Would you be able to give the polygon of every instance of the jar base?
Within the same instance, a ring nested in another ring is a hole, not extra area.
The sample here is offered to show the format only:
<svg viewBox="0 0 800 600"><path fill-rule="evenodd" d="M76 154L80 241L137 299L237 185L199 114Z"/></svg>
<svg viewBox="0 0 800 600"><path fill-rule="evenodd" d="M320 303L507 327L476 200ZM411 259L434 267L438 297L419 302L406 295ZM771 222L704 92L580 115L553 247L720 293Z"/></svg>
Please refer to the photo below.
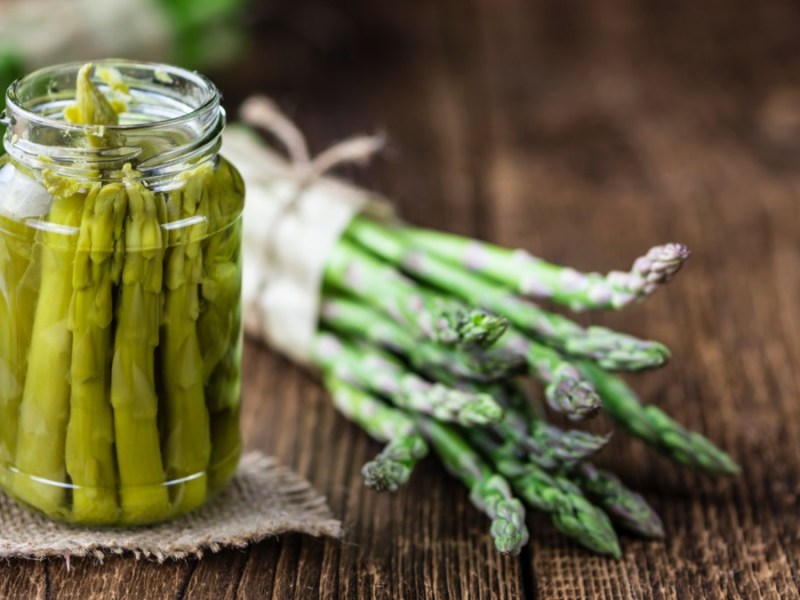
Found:
<svg viewBox="0 0 800 600"><path fill-rule="evenodd" d="M23 472L12 466L0 465L0 488L11 498L24 508L65 524L86 527L134 527L151 525L174 519L187 514L206 504L232 480L238 465L242 450L241 445L226 457L218 461L206 470L183 478L149 486L132 486L116 488L94 488L80 487Z"/></svg>

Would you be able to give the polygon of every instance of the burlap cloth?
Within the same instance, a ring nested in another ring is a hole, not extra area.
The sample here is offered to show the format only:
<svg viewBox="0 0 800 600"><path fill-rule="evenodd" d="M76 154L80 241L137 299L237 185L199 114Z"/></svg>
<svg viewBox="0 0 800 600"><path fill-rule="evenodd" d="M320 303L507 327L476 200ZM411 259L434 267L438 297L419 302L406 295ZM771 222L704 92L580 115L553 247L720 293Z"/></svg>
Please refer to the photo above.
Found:
<svg viewBox="0 0 800 600"><path fill-rule="evenodd" d="M267 538L290 532L296 532L317 536L339 537L341 525L331 514L324 498L315 492L308 482L271 459L255 452L244 456L232 484L206 506L182 518L163 524L137 529L90 529L73 527L51 521L19 506L0 492L0 558L29 558L40 559L53 556L70 557L92 556L102 560L105 556L129 553L138 558L148 558L160 562L192 556L200 557L207 551L216 552L227 547L240 548Z"/></svg>

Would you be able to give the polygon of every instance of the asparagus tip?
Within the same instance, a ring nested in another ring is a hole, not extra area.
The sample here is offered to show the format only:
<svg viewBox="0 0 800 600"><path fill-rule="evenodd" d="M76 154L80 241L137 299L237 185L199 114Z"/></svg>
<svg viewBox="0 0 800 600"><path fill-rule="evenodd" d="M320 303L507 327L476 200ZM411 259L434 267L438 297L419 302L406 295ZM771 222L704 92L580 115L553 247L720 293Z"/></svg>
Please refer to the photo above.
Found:
<svg viewBox="0 0 800 600"><path fill-rule="evenodd" d="M667 282L678 272L689 257L691 253L688 247L679 243L669 243L664 245L653 247L646 254L635 261L632 270L644 279L645 283L643 290L644 294L650 294L658 286Z"/></svg>
<svg viewBox="0 0 800 600"><path fill-rule="evenodd" d="M394 492L409 480L411 469L402 464L383 456L379 456L364 465L362 469L362 475L366 486L376 491L380 492L385 491Z"/></svg>
<svg viewBox="0 0 800 600"><path fill-rule="evenodd" d="M570 420L576 421L584 419L597 413L602 404L602 400L591 384L582 379L578 373L569 365L565 363L556 370L554 381L547 386L546 393L548 401L552 409L566 414Z"/></svg>
<svg viewBox="0 0 800 600"><path fill-rule="evenodd" d="M394 492L408 481L415 465L418 460L426 455L428 451L428 447L423 438L415 433L407 436L402 436L390 442L376 458L365 464L361 471L366 486L377 491L385 491Z"/></svg>
<svg viewBox="0 0 800 600"><path fill-rule="evenodd" d="M508 327L508 322L505 318L480 309L472 309L465 312L457 310L455 314L449 311L444 312L440 321L440 328L438 333L439 341L448 344L457 344L463 347L488 347L495 343L506 331Z"/></svg>
<svg viewBox="0 0 800 600"><path fill-rule="evenodd" d="M497 503L496 512L491 525L491 534L494 540L496 548L503 554L517 555L530 538L525 522L525 511L518 499L508 499Z"/></svg>
<svg viewBox="0 0 800 600"><path fill-rule="evenodd" d="M659 367L667 363L671 355L669 349L664 345L658 342L650 340L643 340L599 326L591 326L586 331L587 335L585 339L573 340L574 348L579 354L590 357L605 370L614 370L637 371ZM572 353L569 348L567 352Z"/></svg>
<svg viewBox="0 0 800 600"><path fill-rule="evenodd" d="M648 538L663 539L665 535L663 524L660 517L641 495L629 489L612 473L599 469L588 463L583 463L576 474L579 485L604 508L611 518L630 531Z"/></svg>
<svg viewBox="0 0 800 600"><path fill-rule="evenodd" d="M504 414L503 410L491 396L487 394L477 394L474 401L466 405L461 414L462 420L481 425L500 422Z"/></svg>

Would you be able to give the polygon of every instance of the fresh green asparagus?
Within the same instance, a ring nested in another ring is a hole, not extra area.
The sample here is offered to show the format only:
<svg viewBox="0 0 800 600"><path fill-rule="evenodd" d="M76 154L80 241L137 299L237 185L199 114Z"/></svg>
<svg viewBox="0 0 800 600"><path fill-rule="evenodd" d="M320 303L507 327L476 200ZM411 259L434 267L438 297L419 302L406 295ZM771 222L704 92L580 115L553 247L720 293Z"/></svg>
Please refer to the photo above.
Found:
<svg viewBox="0 0 800 600"><path fill-rule="evenodd" d="M492 534L499 550L516 552L527 537L522 504L512 496L508 482L530 506L549 513L557 527L597 553L620 557L620 547L609 516L623 527L651 538L663 535L661 521L640 496L589 462L606 444L611 436L558 428L521 388L516 376L523 371L543 387L548 407L575 421L603 409L623 425L681 462L700 465L713 472L734 471L734 463L699 435L687 432L653 407L643 407L608 371L637 371L665 364L670 353L663 345L599 327L585 327L533 304L528 298L546 298L575 310L620 308L649 295L675 275L690 254L685 247L675 243L653 248L626 273L580 273L513 251L452 236L373 219L371 209L352 219L329 255L320 294L319 331L312 348L312 363L330 377L345 379L331 385L337 407L375 437L392 440L381 455L364 470L369 485L390 490L407 480L408 464L416 461L417 434L407 421L415 421L445 465L470 488L473 502L493 519ZM467 424L445 400L429 393L435 385L474 396L491 397L503 410L502 419ZM275 157L253 145L237 159L275 164ZM372 393L403 408L399 414L368 395ZM253 244L251 252L262 252L262 245ZM381 427L390 427L391 435L381 434ZM486 314L496 319L487 326ZM398 423L408 428L397 432Z"/></svg>
<svg viewBox="0 0 800 600"><path fill-rule="evenodd" d="M523 372L526 360L517 353L497 348L459 348L449 347L426 340L417 340L401 325L373 309L349 298L330 293L325 297L320 310L320 320L326 327L355 338L362 338L391 351L403 354L417 371L432 376L444 370L462 378L484 381L493 381Z"/></svg>
<svg viewBox="0 0 800 600"><path fill-rule="evenodd" d="M590 463L582 463L571 477L585 492L601 506L612 519L626 529L645 537L659 539L664 537L664 531L662 522L659 516L647 503L642 496L626 487L614 474L604 470L598 469Z"/></svg>
<svg viewBox="0 0 800 600"><path fill-rule="evenodd" d="M506 320L480 309L474 309L455 301L438 298L431 300L417 290L417 286L390 266L362 251L355 245L342 239L334 248L326 264L324 280L327 285L343 290L380 309L405 327L411 328L417 336L450 345L458 344L466 346L491 346L504 332L507 326ZM391 294L384 293L389 289L393 290Z"/></svg>
<svg viewBox="0 0 800 600"><path fill-rule="evenodd" d="M644 299L673 277L689 257L689 250L683 244L667 244L651 248L646 254L636 259L628 272L614 271L607 274L579 272L571 268L549 263L522 250L512 250L454 235L420 228L405 227L403 233L411 245L447 261L453 265L484 276L512 289L519 295L553 300L576 311L592 309L620 309L635 301Z"/></svg>
<svg viewBox="0 0 800 600"><path fill-rule="evenodd" d="M587 362L579 365L580 370L595 386L603 398L603 409L624 428L665 454L680 463L713 473L728 474L736 474L740 471L738 465L725 453L700 434L689 431L654 406L643 406L633 391L619 378Z"/></svg>
<svg viewBox="0 0 800 600"><path fill-rule="evenodd" d="M529 373L545 386L545 395L551 408L557 412L563 413L572 420L580 420L595 414L600 407L601 401L593 386L587 382L573 365L555 350L527 338L512 328L500 341L499 346L525 357L529 367Z"/></svg>
<svg viewBox="0 0 800 600"><path fill-rule="evenodd" d="M427 454L428 449L423 437L415 432L397 437L390 441L376 458L364 465L362 472L366 486L378 491L388 491L393 492L406 483L410 477L412 471L418 460Z"/></svg>
<svg viewBox="0 0 800 600"><path fill-rule="evenodd" d="M534 464L521 462L508 452L507 448L495 443L484 432L474 429L470 431L470 440L486 453L500 473L507 477L518 494L530 505L537 509L551 514L555 526L561 531L595 552L616 557L620 556L619 542L607 515L588 501L578 487L565 478L556 474L550 474Z"/></svg>
<svg viewBox="0 0 800 600"><path fill-rule="evenodd" d="M408 481L416 462L425 456L428 451L427 445L418 432L418 428L412 419L402 411L388 406L361 390L328 373L325 377L326 386L332 397L334 405L342 414L357 424L376 440L388 443L385 449L371 462L366 464L361 471L367 485L378 490L395 490Z"/></svg>
<svg viewBox="0 0 800 600"><path fill-rule="evenodd" d="M584 328L563 316L547 312L530 302L498 288L486 279L459 269L411 246L401 229L391 229L363 217L356 217L345 231L345 243L359 245L427 283L440 288L470 303L507 318L512 325L571 356L593 360L606 369L635 371L664 364L670 355L667 348L657 342L645 341L601 327Z"/></svg>
<svg viewBox="0 0 800 600"><path fill-rule="evenodd" d="M407 370L401 362L376 347L360 345L326 332L317 333L313 344L312 359L325 372L331 373L352 384L389 398L400 408L431 415L441 420L456 422L466 426L486 424L499 421L502 417L502 410L489 395L458 390L438 383L431 383Z"/></svg>
<svg viewBox="0 0 800 600"><path fill-rule="evenodd" d="M444 465L450 473L464 482L469 489L471 502L492 520L490 531L497 548L501 553L517 554L530 538L525 522L525 510L521 502L514 497L507 482L501 475L494 473L489 466L453 428L433 420L420 417L418 422Z"/></svg>
<svg viewBox="0 0 800 600"><path fill-rule="evenodd" d="M471 382L460 384L463 389L477 393L482 393L495 399L503 406L504 414L503 419L485 428L505 445L515 455L524 456L529 461L547 470L568 470L599 452L608 443L610 436L600 436L577 430L564 431L543 421L542 417L532 418L519 413L515 406L518 400L512 399L514 394L520 392L509 385L488 385ZM445 379L449 385L458 385L451 379Z"/></svg>

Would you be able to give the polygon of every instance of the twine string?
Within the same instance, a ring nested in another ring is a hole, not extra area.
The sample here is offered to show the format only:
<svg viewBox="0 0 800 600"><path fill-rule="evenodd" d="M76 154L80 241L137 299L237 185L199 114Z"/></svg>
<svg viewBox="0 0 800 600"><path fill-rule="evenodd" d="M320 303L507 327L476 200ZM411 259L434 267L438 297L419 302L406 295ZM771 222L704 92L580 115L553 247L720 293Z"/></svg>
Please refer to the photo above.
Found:
<svg viewBox="0 0 800 600"><path fill-rule="evenodd" d="M301 189L317 180L330 171L344 164L365 164L386 145L384 137L379 135L372 136L360 135L336 143L312 159L304 136L294 123L284 114L272 100L264 96L258 95L245 100L240 110L240 116L243 121L272 135L283 145L287 153L292 170L299 183ZM295 204L301 193L298 193L290 204Z"/></svg>
<svg viewBox="0 0 800 600"><path fill-rule="evenodd" d="M281 209L265 233L264 242L264 251L267 262L273 264L277 263L276 235L282 221L295 211L307 187L314 184L332 170L344 164L365 164L386 145L384 136L380 135L371 136L361 135L346 139L333 145L312 159L304 135L289 117L282 112L275 102L263 95L249 97L242 105L239 114L242 121L260 129L276 138L284 147L289 168L289 175L298 183L294 194ZM261 285L267 286L266 276Z"/></svg>

